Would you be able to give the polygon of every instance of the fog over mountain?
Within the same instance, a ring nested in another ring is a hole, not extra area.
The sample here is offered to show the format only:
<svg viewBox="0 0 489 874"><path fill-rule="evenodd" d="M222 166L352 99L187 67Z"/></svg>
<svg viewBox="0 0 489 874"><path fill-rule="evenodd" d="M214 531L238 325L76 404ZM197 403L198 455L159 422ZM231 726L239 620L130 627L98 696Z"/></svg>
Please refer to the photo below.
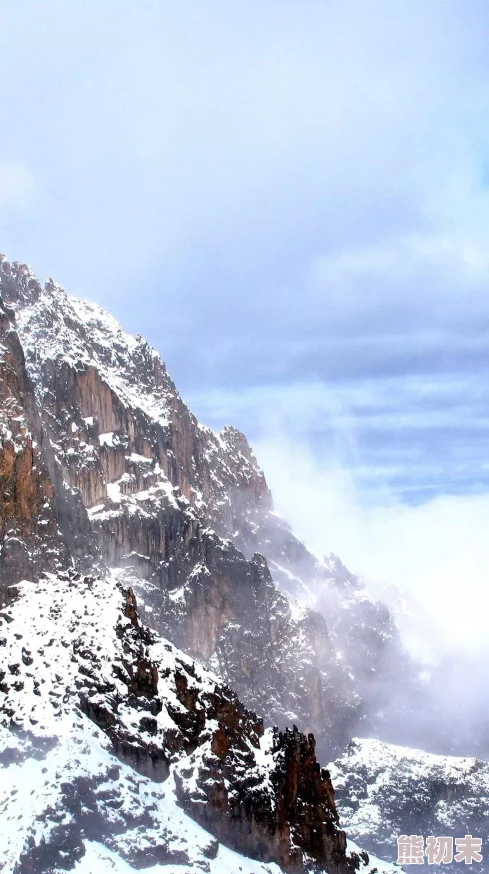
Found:
<svg viewBox="0 0 489 874"><path fill-rule="evenodd" d="M221 846L284 871L311 872L388 871L397 854L394 827L404 835L449 821L457 828L485 833L486 792L469 776L484 767L476 759L450 756L488 755L487 699L477 700L466 681L467 655L447 648L448 661L432 660L430 667L407 645L410 626L420 616L430 634L430 615L391 588L379 597L334 554L317 559L274 508L272 493L243 433L228 425L218 433L199 423L181 399L158 353L139 335L132 336L96 304L72 299L51 279L43 286L28 266L1 257L1 544L0 555L2 658L0 673L2 764L8 775L1 810L7 824L16 816L10 798L33 779L37 760L50 762L62 784L36 783L20 836L13 843L6 829L2 853L11 872L45 874L78 868L93 858L133 867L183 863L220 874L195 854L194 839L178 843L169 832L180 808L215 839L202 847L203 858L218 858ZM403 807L384 793L371 799L360 792L361 823L374 816L362 850L353 841L362 833L350 812L358 810L360 774L368 785L379 777L396 795L399 775L413 770L423 778L403 781ZM147 800L137 812L125 798L120 768L113 759L144 778ZM62 744L79 745L89 757L83 765L59 757ZM368 735L386 743L380 767L370 742L363 746L353 735ZM172 795L150 793L151 781L170 785ZM338 808L330 773L340 773ZM283 465L301 462L290 445ZM315 754L325 761L340 754L339 762L322 769ZM152 810L168 827L158 832ZM340 829L341 815L351 832ZM114 823L111 808L122 811ZM36 822L56 824L38 829Z"/></svg>
<svg viewBox="0 0 489 874"><path fill-rule="evenodd" d="M395 868L398 834L478 835L484 843L480 872L488 868L489 651L486 624L488 582L489 284L489 8L485 0L396 3L379 0L256 0L221 2L2 0L0 37L0 388L0 871L4 874L102 874L146 867L158 874L311 872L382 874Z"/></svg>

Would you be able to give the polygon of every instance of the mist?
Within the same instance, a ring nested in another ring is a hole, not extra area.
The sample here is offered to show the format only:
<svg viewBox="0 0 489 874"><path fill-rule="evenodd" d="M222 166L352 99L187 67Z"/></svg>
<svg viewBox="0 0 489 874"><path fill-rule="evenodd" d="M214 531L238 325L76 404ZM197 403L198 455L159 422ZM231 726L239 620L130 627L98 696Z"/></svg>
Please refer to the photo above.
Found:
<svg viewBox="0 0 489 874"><path fill-rule="evenodd" d="M387 596L390 586L411 598L431 621L431 638L427 641L422 628L426 652L430 648L436 653L441 647L468 650L483 644L487 635L487 620L477 605L483 603L489 583L489 553L487 535L489 528L489 494L437 496L420 505L404 503L390 489L387 481L379 482L380 490L372 494L361 487L353 471L343 466L340 459L317 457L309 446L283 435L263 435L255 444L256 453L273 493L276 511L289 520L293 528L317 557L334 552L374 590Z"/></svg>
<svg viewBox="0 0 489 874"><path fill-rule="evenodd" d="M371 596L386 603L400 632L402 642L417 666L422 698L416 699L419 709L411 722L404 713L397 715L398 701L395 688L384 690L394 702L385 739L442 752L488 755L489 685L486 668L489 657L485 605L489 580L488 530L489 522L489 493L470 495L441 495L416 506L401 499L379 475L379 489L367 490L355 471L346 467L340 454L324 457L309 444L277 430L263 434L254 447L274 496L276 511L287 519L309 549L320 559L333 552L362 580ZM450 737L442 737L447 724Z"/></svg>

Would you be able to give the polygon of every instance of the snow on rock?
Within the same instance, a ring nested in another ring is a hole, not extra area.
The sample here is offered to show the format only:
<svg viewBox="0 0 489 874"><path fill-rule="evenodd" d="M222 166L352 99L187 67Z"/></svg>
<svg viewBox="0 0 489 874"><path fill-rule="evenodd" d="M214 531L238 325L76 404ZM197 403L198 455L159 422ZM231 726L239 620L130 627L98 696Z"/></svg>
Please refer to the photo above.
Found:
<svg viewBox="0 0 489 874"><path fill-rule="evenodd" d="M377 680L399 660L398 638L387 610L367 598L358 580L333 558L319 563L273 511L272 499L263 474L242 432L227 425L219 435L199 423L181 400L158 354L140 337L133 337L97 305L73 300L51 279L43 288L27 267L4 262L0 270L0 294L14 310L22 376L31 382L32 405L40 426L33 431L32 449L43 448L36 471L44 458L61 512L50 512L47 492L35 522L53 569L60 567L60 550L52 552L45 525L60 523L69 551L64 565L120 568L105 580L101 597L100 582L50 575L29 595L49 629L54 621L67 633L62 618L71 616L66 648L53 630L53 642L10 658L1 681L12 736L22 739L24 754L51 754L41 744L59 736L47 724L63 725L75 706L95 723L125 764L137 769L142 778L174 779L175 793L202 823L211 801L220 812L220 836L226 842L226 816L245 810L244 797L229 790L235 774L246 774L251 755L254 787L246 790L259 812L257 828L243 830L254 839L275 808L261 802L271 796L261 769L265 732L254 745L251 722L243 749L232 742L233 770L220 766L218 789L207 772L203 757L225 752L229 738L218 731L209 712L211 705L184 660L178 669L150 632L143 640L137 627L125 628L113 618L121 610L112 599L119 579L131 580L152 627L211 668L237 691L244 703L283 729L295 721L318 734L321 750L338 750L360 719L384 706ZM315 761L312 744L298 732L290 731L271 739L276 775L293 760ZM20 526L16 508L11 529L2 534L2 553L35 555ZM102 841L96 830L88 839L92 853L113 852L113 836ZM20 426L8 403L11 393L0 399L8 413L4 436L8 441ZM18 564L17 571L36 579L46 565ZM60 680L54 686L50 671L58 660ZM28 689L33 706L17 707ZM169 677L168 699L160 701L160 690ZM29 660L40 657L38 679ZM279 859L292 851L286 840ZM315 793L327 792L311 778ZM233 697L226 692L225 699L233 712ZM72 639L81 622L80 643ZM27 594L11 609L21 610ZM234 840L245 840L237 826ZM318 605L323 617L309 608ZM205 730L198 724L204 713Z"/></svg>
<svg viewBox="0 0 489 874"><path fill-rule="evenodd" d="M127 566L138 572L143 585L153 584L153 592L146 591L154 626L180 646L213 665L249 705L283 727L294 720L317 733L323 751L329 755L341 747L361 714L361 702L351 673L337 661L324 619L289 604L287 598L279 595L262 556L277 554L277 566L295 580L296 563L313 559L272 510L272 500L264 477L242 432L228 425L218 434L198 423L181 399L157 353L139 337L132 337L109 315L94 304L73 300L52 280L43 289L30 271L0 272L1 295L15 308L17 329L42 416L44 446L52 448L59 479L79 500L86 547L72 552L76 563L93 548L106 566ZM80 538L80 526L75 519L69 531ZM193 574L194 567L205 565L208 573Z"/></svg>
<svg viewBox="0 0 489 874"><path fill-rule="evenodd" d="M59 567L66 558L66 548L60 528L59 507L61 496L56 494L56 481L53 475L53 461L42 446L41 420L36 407L33 386L27 375L22 348L14 328L14 315L0 299L0 606L7 597L8 588L27 573L38 573L47 568Z"/></svg>
<svg viewBox="0 0 489 874"><path fill-rule="evenodd" d="M370 869L362 857L345 853L345 837L338 828L330 777L315 764L314 741L295 730L283 733L264 731L262 721L240 703L234 693L219 684L218 678L141 624L134 595L120 586L116 572L102 580L69 572L19 584L17 599L11 603L0 624L0 820L0 871L23 874L72 869L86 871L91 863L122 871L136 867L165 866L165 871L204 871L220 874L231 864L250 872L309 871L316 866L333 874ZM225 847L268 863L250 862Z"/></svg>
<svg viewBox="0 0 489 874"><path fill-rule="evenodd" d="M473 865L480 872L489 870L489 764L478 759L437 755L414 749L385 743L378 740L355 738L341 757L328 766L335 789L341 821L349 836L361 846L388 859L397 858L397 838L403 834L412 834L461 837L467 834L482 838L485 849L485 866ZM416 870L423 871L425 866L417 865ZM449 870L459 870L454 863ZM432 870L432 866L426 866L426 871Z"/></svg>

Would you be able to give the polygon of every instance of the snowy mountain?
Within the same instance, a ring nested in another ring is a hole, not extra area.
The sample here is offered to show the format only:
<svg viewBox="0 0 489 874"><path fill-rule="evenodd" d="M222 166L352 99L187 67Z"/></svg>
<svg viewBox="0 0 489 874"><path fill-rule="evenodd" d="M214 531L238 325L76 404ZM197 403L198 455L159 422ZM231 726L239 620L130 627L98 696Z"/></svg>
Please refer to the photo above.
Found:
<svg viewBox="0 0 489 874"><path fill-rule="evenodd" d="M407 656L391 614L334 555L319 562L276 513L265 478L243 434L228 425L219 435L198 422L182 401L158 354L140 337L133 337L97 305L72 299L50 279L43 288L28 266L0 259L0 712L1 822L17 826L2 829L0 872L47 874L64 870L125 872L142 866L177 872L267 871L383 872L400 869L374 859L350 841L392 859L399 829L409 823L371 800L370 752L367 765L342 754L354 732L377 734L390 740L411 736L420 689L416 667ZM410 752L395 754L385 745L387 801ZM484 814L474 781L466 786L469 803ZM348 840L339 824L333 786L337 784ZM415 782L405 781L405 805L416 804ZM359 814L356 806L358 774L367 773ZM430 759L419 759L419 769L430 783ZM315 759L337 759L330 775ZM423 829L439 824L425 807Z"/></svg>
<svg viewBox="0 0 489 874"><path fill-rule="evenodd" d="M281 735L268 729L213 675L140 623L134 593L121 587L116 571L102 580L74 573L46 574L36 583L21 582L1 618L0 723L0 818L0 871L21 874L63 871L120 872L149 867L167 872L204 871L220 874L233 870L264 872L327 870L336 874L390 870L348 845L340 828L329 774L316 764L313 739L293 730Z"/></svg>
<svg viewBox="0 0 489 874"><path fill-rule="evenodd" d="M350 836L367 849L389 859L395 859L396 841L400 835L446 835L461 839L468 834L482 839L483 863L472 863L475 870L489 871L489 764L474 758L440 756L413 749L391 745L375 740L354 739L348 750L329 767L336 794L341 821ZM465 863L451 862L450 870L458 871L467 870ZM418 871L431 871L433 867L427 864L415 866Z"/></svg>
<svg viewBox="0 0 489 874"><path fill-rule="evenodd" d="M0 671L1 757L7 790L1 817L22 824L14 841L6 830L2 870L43 872L70 869L91 857L109 865L112 853L132 867L167 862L192 865L192 869L218 870L219 845L208 837L176 840L171 821L186 822L177 805L226 847L285 870L342 872L371 867L367 855L349 850L338 822L329 775L317 765L311 728L318 727L329 750L340 747L361 705L350 678L337 660L322 617L292 603L276 588L262 554L244 555L235 544L259 529L259 520L271 512L271 496L244 436L228 427L219 436L199 424L181 401L158 355L140 338L133 338L97 306L73 301L51 281L43 289L27 267L2 261L0 274L1 460L0 499L1 652ZM140 789L146 799L138 805L124 789L106 787L116 772ZM170 787L155 796L166 809L165 829L147 801L152 784ZM52 772L56 778L25 794L33 776ZM153 630L143 627L137 615L135 590ZM287 727L296 721L307 727L308 736ZM272 733L252 711L261 708ZM187 822L185 829L193 836L201 833ZM243 693L244 705L226 683Z"/></svg>
<svg viewBox="0 0 489 874"><path fill-rule="evenodd" d="M59 525L65 540L77 533L71 552L82 571L97 557L100 565L131 568L131 583L150 611L144 619L176 644L217 671L249 705L280 726L296 721L316 733L323 757L340 750L358 724L364 710L353 670L336 657L323 616L306 608L297 610L275 585L263 555L268 541L295 567L297 556L315 566L315 561L272 510L272 500L263 475L243 435L229 426L220 435L199 424L180 398L158 354L141 339L128 336L113 318L95 305L70 299L60 287L49 281L44 290L26 267L4 263L0 275L3 300L15 310L15 325L42 420L45 444L56 459L54 475L61 479L81 520Z"/></svg>

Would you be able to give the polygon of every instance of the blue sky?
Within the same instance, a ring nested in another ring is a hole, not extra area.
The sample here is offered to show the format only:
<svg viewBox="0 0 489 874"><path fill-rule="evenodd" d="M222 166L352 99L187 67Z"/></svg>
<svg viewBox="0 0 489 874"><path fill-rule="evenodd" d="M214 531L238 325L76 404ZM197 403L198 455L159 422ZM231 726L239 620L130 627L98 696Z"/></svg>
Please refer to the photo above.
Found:
<svg viewBox="0 0 489 874"><path fill-rule="evenodd" d="M0 247L10 258L28 262L42 276L52 275L75 295L92 298L113 312L132 333L143 333L162 354L181 391L201 419L216 427L232 420L257 444L286 513L294 516L295 492L283 487L291 446L299 447L311 478L333 469L347 476L362 507L389 503L416 508L445 496L485 495L489 490L488 430L489 240L489 7L485 0L397 0L265 0L230 3L188 0L101 0L70 3L2 0L0 39ZM280 440L286 454L268 452Z"/></svg>

